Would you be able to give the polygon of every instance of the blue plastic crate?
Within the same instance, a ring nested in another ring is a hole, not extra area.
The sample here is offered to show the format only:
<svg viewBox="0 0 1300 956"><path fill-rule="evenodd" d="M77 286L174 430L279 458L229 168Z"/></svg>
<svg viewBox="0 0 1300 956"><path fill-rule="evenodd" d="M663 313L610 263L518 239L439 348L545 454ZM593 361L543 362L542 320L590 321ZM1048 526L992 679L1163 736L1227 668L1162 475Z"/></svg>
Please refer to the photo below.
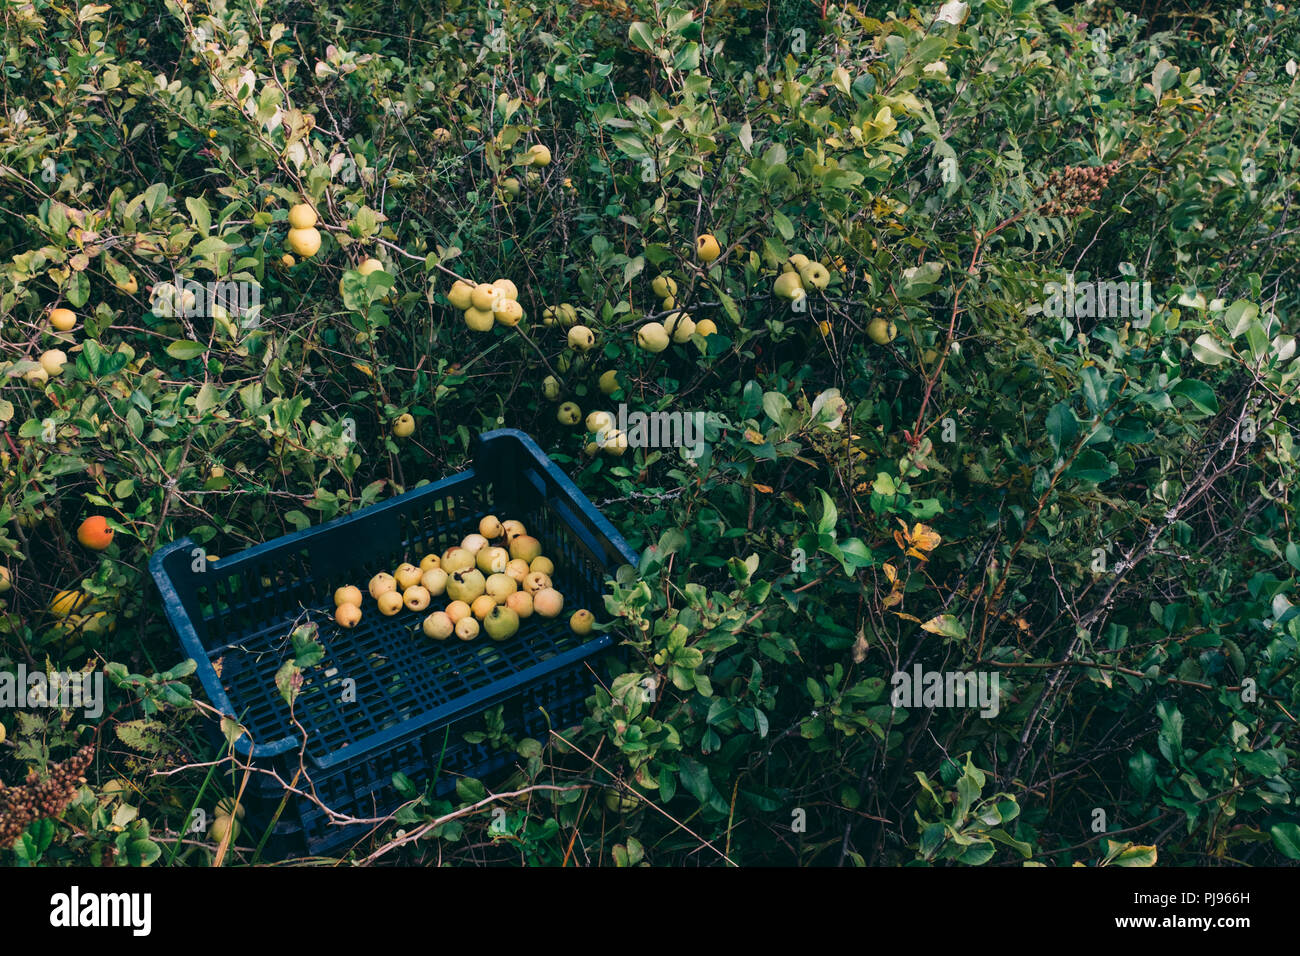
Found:
<svg viewBox="0 0 1300 956"><path fill-rule="evenodd" d="M486 777L514 761L512 756L462 739L487 709L502 705L508 735L544 739L548 725L558 729L579 723L594 682L596 658L613 643L608 635L574 636L568 625L569 612L585 606L601 616L605 579L638 558L612 526L528 435L513 429L482 434L470 469L344 517L272 540L209 565L188 538L160 548L149 565L183 652L198 663L198 676L209 702L249 730L235 745L237 753L292 780L302 750L309 779L298 784L336 811L363 818L387 815L401 802L390 781L399 770L423 788L438 771L434 791L446 794L460 776ZM551 620L533 614L508 641L430 641L420 630L425 615L447 604L444 595L423 612L383 617L368 599L361 623L347 631L333 623L333 590L348 583L364 588L372 574L444 550L476 529L481 515L520 519L555 563L554 585L565 595L565 613ZM323 853L365 833L365 828L333 825L312 801L295 797L277 822L273 851ZM273 676L291 653L290 631L308 619L317 623L326 658L306 672L293 714L306 730L305 747ZM253 774L245 794L250 822L266 825L284 793L266 774ZM356 702L343 702L347 679L354 681Z"/></svg>

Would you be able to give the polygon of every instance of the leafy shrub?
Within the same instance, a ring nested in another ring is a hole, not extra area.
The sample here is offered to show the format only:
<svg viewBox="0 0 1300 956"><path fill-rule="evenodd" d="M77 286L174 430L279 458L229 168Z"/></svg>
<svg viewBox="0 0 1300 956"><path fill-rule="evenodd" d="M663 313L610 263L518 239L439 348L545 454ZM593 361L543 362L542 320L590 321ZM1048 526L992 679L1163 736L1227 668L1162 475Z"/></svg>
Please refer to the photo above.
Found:
<svg viewBox="0 0 1300 956"><path fill-rule="evenodd" d="M203 742L203 710L147 585L147 555L186 534L214 557L362 507L460 467L475 432L506 425L533 432L642 555L611 587L605 611L632 652L629 671L593 695L585 723L546 740L509 740L488 713L481 738L518 751L511 781L461 781L454 800L419 793L358 855L389 861L448 859L555 864L1141 864L1300 859L1295 792L1299 546L1294 537L1295 312L1295 14L1270 4L1150 11L1120 4L1057 6L990 0L927 9L722 2L700 10L620 0L539 5L377 4L130 3L66 8L38 1L4 8L4 116L0 118L0 309L5 381L0 550L13 578L0 622L0 664L104 668L113 689L87 782L58 819L32 822L12 851L15 861L210 861L211 850L178 842L193 812L242 787L246 775ZM653 447L591 458L542 392L548 374L581 406L704 412L707 443L697 459ZM0 770L15 781L82 746L92 729L67 711L9 716ZM924 671L997 673L999 712L893 705L894 674ZM528 318L518 330L471 333L445 299L454 276L512 278ZM1073 280L1150 282L1149 318L1052 315L1045 288ZM635 327L667 313L649 287L660 272L677 277L677 306L719 328L654 357L635 346ZM325 245L310 261L283 264L286 210L304 196L320 209ZM772 295L772 280L792 253L830 265L830 287L792 306ZM185 280L256 290L256 307L186 314ZM541 314L571 302L599 344L578 356ZM108 515L116 542L102 554L79 548L74 530L89 513ZM44 387L23 378L56 343L71 362ZM725 253L705 270L691 252L698 233L715 234ZM48 609L60 591L85 591L91 603L60 619ZM82 325L60 337L46 323L51 305L74 309ZM396 440L389 423L405 412L418 421L413 440ZM522 165L530 143L550 146L549 167ZM622 388L607 403L596 381L617 368ZM868 329L883 317L898 336L879 346ZM152 290L181 281L180 308ZM366 277L354 269L368 255L386 267Z"/></svg>

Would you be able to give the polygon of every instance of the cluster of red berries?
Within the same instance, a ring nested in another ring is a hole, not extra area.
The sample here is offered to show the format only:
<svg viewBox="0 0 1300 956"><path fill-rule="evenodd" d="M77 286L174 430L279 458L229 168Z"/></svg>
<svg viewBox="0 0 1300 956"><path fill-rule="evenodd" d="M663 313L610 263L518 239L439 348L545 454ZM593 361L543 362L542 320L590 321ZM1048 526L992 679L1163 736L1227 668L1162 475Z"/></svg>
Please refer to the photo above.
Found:
<svg viewBox="0 0 1300 956"><path fill-rule="evenodd" d="M1034 189L1035 195L1048 197L1039 207L1039 212L1048 217L1058 216L1073 217L1080 215L1087 210L1089 203L1099 200L1102 192L1119 169L1118 160L1104 165L1093 167L1070 166L1052 172L1045 183Z"/></svg>
<svg viewBox="0 0 1300 956"><path fill-rule="evenodd" d="M0 847L9 848L19 838L30 823L36 820L60 816L75 795L79 786L85 782L84 772L90 764L94 753L94 746L86 745L70 758L60 763L50 764L48 776L41 781L35 771L30 771L22 785L9 787L0 781Z"/></svg>

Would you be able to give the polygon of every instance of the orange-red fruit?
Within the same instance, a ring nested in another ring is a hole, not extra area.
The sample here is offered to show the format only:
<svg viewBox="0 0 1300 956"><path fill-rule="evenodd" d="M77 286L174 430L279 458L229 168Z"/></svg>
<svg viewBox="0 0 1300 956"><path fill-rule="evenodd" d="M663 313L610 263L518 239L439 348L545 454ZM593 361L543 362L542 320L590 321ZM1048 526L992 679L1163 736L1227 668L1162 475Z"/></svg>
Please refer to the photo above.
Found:
<svg viewBox="0 0 1300 956"><path fill-rule="evenodd" d="M78 541L86 548L97 551L102 551L108 548L114 538L114 532L108 528L107 521L103 516L96 515L87 518L82 522L77 531Z"/></svg>

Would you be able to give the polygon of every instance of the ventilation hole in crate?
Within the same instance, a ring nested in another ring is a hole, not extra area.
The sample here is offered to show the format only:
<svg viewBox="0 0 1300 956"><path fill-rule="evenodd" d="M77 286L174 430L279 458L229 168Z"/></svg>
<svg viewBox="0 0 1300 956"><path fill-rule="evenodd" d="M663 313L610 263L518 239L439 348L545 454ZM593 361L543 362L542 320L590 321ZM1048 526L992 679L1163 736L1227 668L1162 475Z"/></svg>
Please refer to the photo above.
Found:
<svg viewBox="0 0 1300 956"><path fill-rule="evenodd" d="M206 585L200 585L195 588L195 599L200 620L206 627L206 631L210 634L220 627L219 606L215 597L213 589Z"/></svg>
<svg viewBox="0 0 1300 956"><path fill-rule="evenodd" d="M248 624L247 617L242 611L243 596L245 592L241 576L237 574L223 575L217 582L215 588L221 619L222 641L229 641L244 630Z"/></svg>

